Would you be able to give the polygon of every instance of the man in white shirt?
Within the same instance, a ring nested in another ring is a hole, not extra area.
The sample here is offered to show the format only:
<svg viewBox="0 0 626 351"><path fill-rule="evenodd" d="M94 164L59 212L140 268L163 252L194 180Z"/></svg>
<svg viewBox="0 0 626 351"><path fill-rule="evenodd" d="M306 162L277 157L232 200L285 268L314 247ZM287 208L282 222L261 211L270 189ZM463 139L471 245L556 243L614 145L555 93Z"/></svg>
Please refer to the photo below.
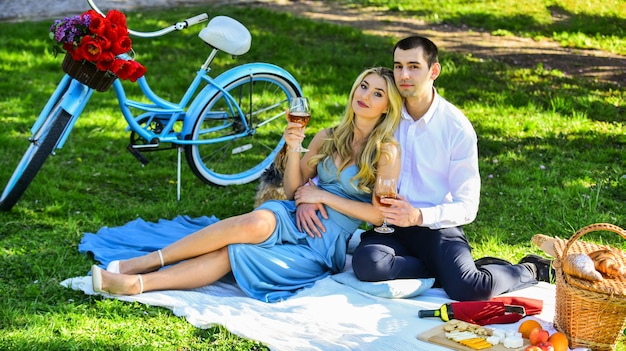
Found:
<svg viewBox="0 0 626 351"><path fill-rule="evenodd" d="M477 136L471 124L461 111L438 94L433 85L441 70L436 45L426 37L412 36L399 41L394 48L394 74L397 86L404 98L404 106L396 137L402 147L402 167L398 183L398 199L382 200L392 207L380 207L382 213L396 231L390 235L368 231L361 236L361 242L353 254L352 268L359 279L367 281L378 281L394 279L435 277L438 285L444 289L450 298L457 300L480 300L535 284L539 280L549 281L550 261L534 255L527 256L515 265L496 258L484 258L474 262L469 244L461 227L475 220L478 211L480 192L480 178L478 164Z"/></svg>

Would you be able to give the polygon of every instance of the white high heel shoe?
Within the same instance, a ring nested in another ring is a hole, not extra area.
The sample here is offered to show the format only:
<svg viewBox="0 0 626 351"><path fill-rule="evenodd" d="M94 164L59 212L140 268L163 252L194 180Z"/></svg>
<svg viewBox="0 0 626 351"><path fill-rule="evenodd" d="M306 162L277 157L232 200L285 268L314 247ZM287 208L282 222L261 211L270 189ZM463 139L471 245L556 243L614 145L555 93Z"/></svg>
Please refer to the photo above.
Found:
<svg viewBox="0 0 626 351"><path fill-rule="evenodd" d="M104 291L102 287L102 269L96 265L92 265L91 269L92 277L92 287L94 292L101 293L105 293L110 294L110 292ZM137 274L138 281L140 289L139 294L143 294L144 286L142 276L139 274Z"/></svg>
<svg viewBox="0 0 626 351"><path fill-rule="evenodd" d="M120 260L115 260L110 262L107 266L106 270L109 272L120 274ZM165 266L165 264L163 256L161 250L157 250L158 255L160 260L161 268Z"/></svg>
<svg viewBox="0 0 626 351"><path fill-rule="evenodd" d="M106 292L102 290L102 269L100 268L96 265L92 265L91 269L92 283L92 287L94 292L100 293L104 293Z"/></svg>

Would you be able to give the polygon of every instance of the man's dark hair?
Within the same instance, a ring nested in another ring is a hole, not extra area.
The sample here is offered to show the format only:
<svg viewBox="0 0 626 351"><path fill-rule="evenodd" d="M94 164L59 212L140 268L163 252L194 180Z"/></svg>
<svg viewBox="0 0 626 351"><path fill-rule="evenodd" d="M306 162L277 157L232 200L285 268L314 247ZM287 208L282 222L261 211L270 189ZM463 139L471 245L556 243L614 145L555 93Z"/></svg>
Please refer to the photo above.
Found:
<svg viewBox="0 0 626 351"><path fill-rule="evenodd" d="M433 64L438 62L438 49L436 45L430 40L424 37L420 36L411 36L398 41L394 47L392 54L395 53L396 49L407 50L422 47L423 49L424 58L426 59L429 69Z"/></svg>

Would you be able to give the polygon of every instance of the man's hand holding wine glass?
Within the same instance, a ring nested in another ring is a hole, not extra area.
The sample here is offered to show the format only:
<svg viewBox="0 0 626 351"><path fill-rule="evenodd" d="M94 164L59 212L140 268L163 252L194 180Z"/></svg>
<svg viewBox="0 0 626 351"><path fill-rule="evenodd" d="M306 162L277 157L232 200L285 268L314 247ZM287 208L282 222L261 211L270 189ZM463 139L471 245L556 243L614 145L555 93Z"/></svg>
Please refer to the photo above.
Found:
<svg viewBox="0 0 626 351"><path fill-rule="evenodd" d="M383 206L379 207L382 214L386 219L388 225L392 225L400 227L405 227L419 225L423 223L421 211L410 204L404 196L398 194L395 199L388 198L383 201L389 206Z"/></svg>

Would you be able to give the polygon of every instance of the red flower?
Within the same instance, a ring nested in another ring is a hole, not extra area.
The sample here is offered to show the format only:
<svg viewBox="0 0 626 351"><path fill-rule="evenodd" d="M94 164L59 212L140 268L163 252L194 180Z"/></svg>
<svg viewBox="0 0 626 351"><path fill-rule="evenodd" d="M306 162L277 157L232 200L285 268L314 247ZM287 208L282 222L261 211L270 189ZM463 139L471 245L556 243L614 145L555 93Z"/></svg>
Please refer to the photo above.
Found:
<svg viewBox="0 0 626 351"><path fill-rule="evenodd" d="M74 44L72 43L64 43L62 46L63 49L68 52L71 52L75 50Z"/></svg>
<svg viewBox="0 0 626 351"><path fill-rule="evenodd" d="M107 22L104 18L100 17L92 17L90 21L89 29L93 35L94 34L100 36L104 34Z"/></svg>
<svg viewBox="0 0 626 351"><path fill-rule="evenodd" d="M113 43L118 40L119 36L118 29L117 31L116 25L112 24L109 23L106 28L103 34L103 36L107 38L111 43Z"/></svg>
<svg viewBox="0 0 626 351"><path fill-rule="evenodd" d="M117 10L112 9L106 14L106 18L112 23L120 27L125 28L127 27L125 15L121 12Z"/></svg>
<svg viewBox="0 0 626 351"><path fill-rule="evenodd" d="M96 66L99 70L104 71L108 71L112 69L114 62L116 59L114 55L110 51L106 51L101 54L101 55L99 60L97 61Z"/></svg>
<svg viewBox="0 0 626 351"><path fill-rule="evenodd" d="M112 72L121 79L124 80L129 78L133 72L132 71L134 68L132 64L129 63L133 61L129 61L122 59L118 59L116 60L115 60L111 69Z"/></svg>
<svg viewBox="0 0 626 351"><path fill-rule="evenodd" d="M67 52L71 55L73 60L77 61L81 61L84 59L81 50L73 49L72 47L72 50L67 50Z"/></svg>
<svg viewBox="0 0 626 351"><path fill-rule="evenodd" d="M102 52L100 44L91 36L87 35L81 41L78 49L82 54L85 59L92 62L97 62Z"/></svg>
<svg viewBox="0 0 626 351"><path fill-rule="evenodd" d="M121 37L128 36L129 32L126 26L116 25L118 24L112 24L112 27L117 31L118 37Z"/></svg>
<svg viewBox="0 0 626 351"><path fill-rule="evenodd" d="M113 41L111 47L111 51L116 55L122 54L130 51L132 47L132 42L130 38L131 37L125 36L117 40Z"/></svg>
<svg viewBox="0 0 626 351"><path fill-rule="evenodd" d="M105 52L111 49L111 41L107 38L104 36L97 36L96 39L100 46L104 53Z"/></svg>
<svg viewBox="0 0 626 351"><path fill-rule="evenodd" d="M146 72L146 68L138 62L133 60L134 61L129 61L134 67L132 74L128 77L131 82L136 82L136 80L143 76Z"/></svg>

